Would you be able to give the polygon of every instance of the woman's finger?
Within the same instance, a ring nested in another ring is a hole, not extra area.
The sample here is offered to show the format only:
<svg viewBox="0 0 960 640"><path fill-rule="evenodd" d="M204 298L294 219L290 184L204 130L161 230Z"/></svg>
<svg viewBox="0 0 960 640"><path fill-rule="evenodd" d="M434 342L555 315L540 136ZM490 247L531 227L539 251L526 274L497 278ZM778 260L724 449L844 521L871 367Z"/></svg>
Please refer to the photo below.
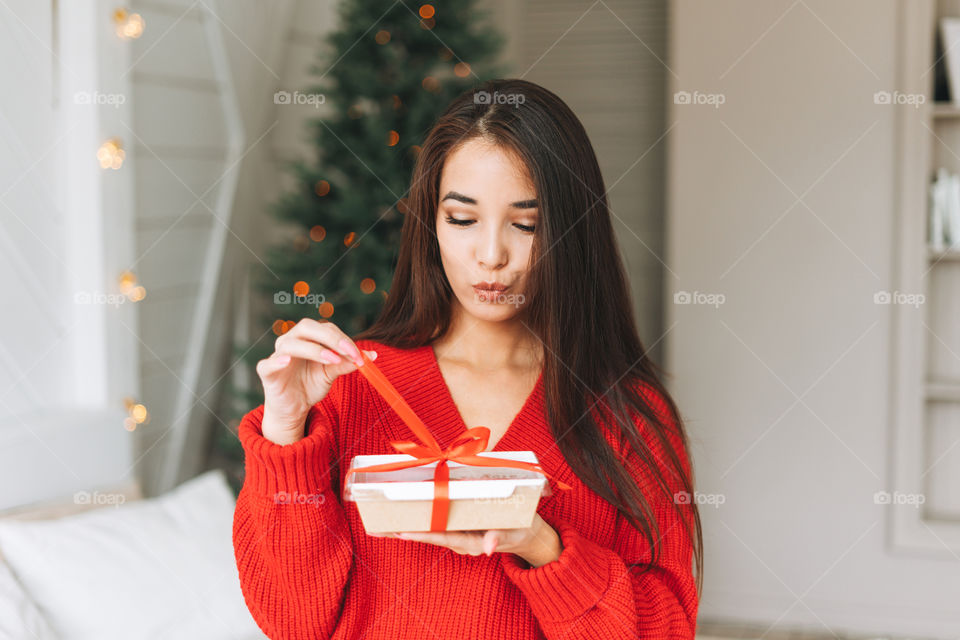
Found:
<svg viewBox="0 0 960 640"><path fill-rule="evenodd" d="M326 345L358 366L362 365L359 349L353 340L336 325L331 322L319 322L315 320L304 318L291 331L297 331L298 335Z"/></svg>
<svg viewBox="0 0 960 640"><path fill-rule="evenodd" d="M483 550L486 555L490 556L494 553L499 542L499 533L495 530L488 530L484 535L482 545Z"/></svg>
<svg viewBox="0 0 960 640"><path fill-rule="evenodd" d="M483 538L483 534L477 533L453 531L454 532L403 532L398 534L399 538L410 540L418 541L449 548L461 554L461 549L471 550L481 548L480 544Z"/></svg>
<svg viewBox="0 0 960 640"><path fill-rule="evenodd" d="M276 354L276 353L267 358L259 361L256 366L256 371L261 377L265 376L269 376L285 368L291 362L291 356L284 354Z"/></svg>
<svg viewBox="0 0 960 640"><path fill-rule="evenodd" d="M284 354L329 365L334 364L340 364L344 359L328 346L324 344L320 344L309 339L295 336L290 336L288 339L278 342L276 346L276 353L280 354Z"/></svg>

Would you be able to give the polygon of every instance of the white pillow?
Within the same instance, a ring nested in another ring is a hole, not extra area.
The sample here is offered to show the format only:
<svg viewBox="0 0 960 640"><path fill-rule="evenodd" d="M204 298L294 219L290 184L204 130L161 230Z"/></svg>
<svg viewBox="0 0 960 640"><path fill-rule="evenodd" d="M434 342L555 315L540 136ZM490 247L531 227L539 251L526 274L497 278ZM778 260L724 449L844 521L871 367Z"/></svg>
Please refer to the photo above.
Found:
<svg viewBox="0 0 960 640"><path fill-rule="evenodd" d="M6 564L0 561L0 638L35 638L39 640L56 640L56 636L33 602L25 592Z"/></svg>
<svg viewBox="0 0 960 640"><path fill-rule="evenodd" d="M221 471L214 470L190 480L163 496L94 510L54 520L0 522L0 551L23 586L62 640L105 638L264 638L244 603L232 548L233 496Z"/></svg>

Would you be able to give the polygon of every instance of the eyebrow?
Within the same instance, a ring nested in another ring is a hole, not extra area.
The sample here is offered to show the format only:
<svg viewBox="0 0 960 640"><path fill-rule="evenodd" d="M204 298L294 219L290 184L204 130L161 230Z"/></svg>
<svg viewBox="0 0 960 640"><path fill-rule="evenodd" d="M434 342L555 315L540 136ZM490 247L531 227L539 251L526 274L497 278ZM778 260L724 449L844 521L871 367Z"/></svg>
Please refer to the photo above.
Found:
<svg viewBox="0 0 960 640"><path fill-rule="evenodd" d="M450 199L458 201L465 204L473 205L477 205L477 200L473 198L454 191L449 191L441 200L441 202ZM521 209L530 209L538 207L536 199L530 199L515 202L510 204L510 208Z"/></svg>

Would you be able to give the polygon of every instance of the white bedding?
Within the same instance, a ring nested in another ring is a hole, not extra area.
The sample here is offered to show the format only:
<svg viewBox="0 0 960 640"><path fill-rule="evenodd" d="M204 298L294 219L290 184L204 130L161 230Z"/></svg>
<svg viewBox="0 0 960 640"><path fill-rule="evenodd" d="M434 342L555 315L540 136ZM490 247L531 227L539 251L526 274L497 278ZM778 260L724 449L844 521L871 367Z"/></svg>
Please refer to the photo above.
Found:
<svg viewBox="0 0 960 640"><path fill-rule="evenodd" d="M242 599L231 540L234 499L221 471L211 471L189 481L162 497L103 507L51 520L0 520L0 550L11 571L0 571L0 637L77 639L142 638L264 639Z"/></svg>

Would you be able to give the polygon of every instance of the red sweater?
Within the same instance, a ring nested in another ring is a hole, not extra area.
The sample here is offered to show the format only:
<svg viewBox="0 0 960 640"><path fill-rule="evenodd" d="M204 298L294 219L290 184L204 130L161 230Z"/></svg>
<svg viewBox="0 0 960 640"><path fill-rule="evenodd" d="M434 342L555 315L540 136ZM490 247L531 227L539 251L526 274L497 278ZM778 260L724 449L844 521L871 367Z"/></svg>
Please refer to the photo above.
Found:
<svg viewBox="0 0 960 640"><path fill-rule="evenodd" d="M651 558L645 539L611 506L578 480L562 456L545 420L543 376L493 451L532 450L549 476L574 487L541 498L537 511L561 536L563 550L558 560L534 569L513 553L471 556L425 542L367 536L354 503L342 500L343 477L354 455L396 453L388 441L414 439L413 434L358 370L337 378L326 398L310 409L304 439L282 447L262 437L263 405L245 415L238 430L245 453L246 477L237 501L233 529L234 550L244 599L256 622L270 638L324 638L377 640L478 638L511 640L554 639L693 639L698 603L692 567L692 547L670 499L653 489L652 480L638 466L631 468L655 511L660 528L662 549L658 564L643 575L635 565ZM466 429L430 345L405 351L362 339L358 347L379 352L376 364L445 448ZM651 393L662 412L666 412L661 396ZM649 446L658 449L649 433L641 429ZM296 497L286 502L275 498L279 492ZM686 452L678 448L685 465L689 465Z"/></svg>

